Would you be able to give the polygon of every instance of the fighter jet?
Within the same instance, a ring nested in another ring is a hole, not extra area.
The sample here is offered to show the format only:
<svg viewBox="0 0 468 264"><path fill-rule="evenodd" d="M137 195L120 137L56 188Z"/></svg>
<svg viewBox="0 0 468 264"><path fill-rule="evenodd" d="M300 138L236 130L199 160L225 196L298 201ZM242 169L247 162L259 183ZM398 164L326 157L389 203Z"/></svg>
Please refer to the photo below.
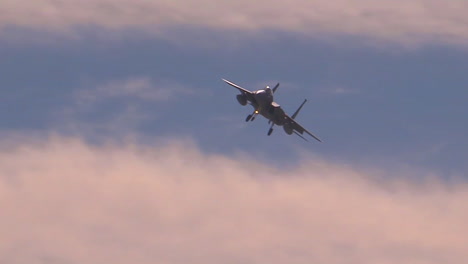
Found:
<svg viewBox="0 0 468 264"><path fill-rule="evenodd" d="M245 120L246 122L253 121L258 114L262 115L268 120L271 125L267 135L269 136L272 134L274 125L283 126L284 131L289 135L293 133L307 141L308 140L302 136L304 132L320 142L322 141L294 120L306 102L306 98L303 102L291 117L286 114L279 104L273 101L273 95L279 87L279 83L275 85L272 90L268 85L263 89L255 91L250 91L236 84L225 79L221 79L226 83L238 89L241 92L236 97L239 103L244 106L248 104L248 103L252 105L254 109L253 113L248 115Z"/></svg>

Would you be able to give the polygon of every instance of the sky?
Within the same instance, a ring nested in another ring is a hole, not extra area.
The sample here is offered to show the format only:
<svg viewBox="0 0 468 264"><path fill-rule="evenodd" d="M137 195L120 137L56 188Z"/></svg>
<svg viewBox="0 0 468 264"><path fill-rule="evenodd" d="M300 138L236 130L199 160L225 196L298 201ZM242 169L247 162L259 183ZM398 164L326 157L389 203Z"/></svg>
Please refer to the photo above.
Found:
<svg viewBox="0 0 468 264"><path fill-rule="evenodd" d="M468 142L468 106L468 2L461 0L371 0L215 1L45 0L25 1L0 1L0 194L1 216L0 262L11 263L221 263L462 263L468 261L466 232L468 220ZM291 115L305 98L309 99L296 120L324 142L306 142L278 127L267 137L269 127L264 117L248 123L244 120L253 108L239 105L235 97L239 91L222 82L223 77L252 91L281 83L274 99Z"/></svg>

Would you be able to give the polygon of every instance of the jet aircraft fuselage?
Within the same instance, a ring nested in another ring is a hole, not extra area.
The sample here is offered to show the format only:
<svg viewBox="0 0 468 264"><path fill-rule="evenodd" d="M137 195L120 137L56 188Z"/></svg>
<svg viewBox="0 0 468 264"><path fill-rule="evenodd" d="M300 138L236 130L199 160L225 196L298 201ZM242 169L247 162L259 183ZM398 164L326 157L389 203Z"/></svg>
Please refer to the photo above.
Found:
<svg viewBox="0 0 468 264"><path fill-rule="evenodd" d="M223 79L223 81L239 90L241 92L236 97L239 103L244 106L248 103L250 103L254 109L254 113L247 115L246 121L253 121L258 114L264 116L269 122L271 125L267 135L271 135L274 125L283 126L284 131L289 135L293 133L306 140L302 135L305 132L320 142L320 139L319 139L300 125L294 120L297 115L307 100L305 100L290 118L279 105L273 99L273 95L279 86L279 82L272 90L268 85L263 89L254 91L250 91L238 85L227 80Z"/></svg>

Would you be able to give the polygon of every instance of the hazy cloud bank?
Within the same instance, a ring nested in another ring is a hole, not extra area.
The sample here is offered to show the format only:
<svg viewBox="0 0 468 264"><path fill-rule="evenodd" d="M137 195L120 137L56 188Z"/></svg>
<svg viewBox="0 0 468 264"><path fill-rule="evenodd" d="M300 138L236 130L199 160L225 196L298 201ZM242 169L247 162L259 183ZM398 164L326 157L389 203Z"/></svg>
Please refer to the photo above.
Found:
<svg viewBox="0 0 468 264"><path fill-rule="evenodd" d="M117 134L122 136L137 131L138 126L148 122L152 122L160 117L161 113L160 110L170 103L178 103L183 98L197 96L204 93L199 91L195 92L196 88L190 87L173 81L161 80L155 80L151 78L142 76L114 79L98 83L87 83L83 84L83 88L76 89L71 95L68 103L62 111L58 111L50 118L54 120L53 125L56 129L70 133L76 134L77 132L87 134L95 134L90 131L97 131L106 132L104 137ZM156 110L148 111L149 107Z"/></svg>
<svg viewBox="0 0 468 264"><path fill-rule="evenodd" d="M7 0L0 2L0 29L12 26L73 34L74 29L82 27L99 27L112 30L139 29L153 33L160 33L169 28L181 26L192 26L217 30L227 29L254 32L264 30L276 30L301 33L312 36L322 33L365 37L374 40L403 44L419 44L436 41L444 43L464 45L468 44L468 2L464 0L382 0L378 1L366 0L294 0L290 1L266 0L253 1L181 0L168 1L98 0L79 1L75 0L46 0L26 1Z"/></svg>
<svg viewBox="0 0 468 264"><path fill-rule="evenodd" d="M150 146L111 143L100 146L91 146L76 138L52 137L46 140L22 139L3 140L0 150L0 234L0 263L169 263L435 263L463 263L468 261L468 239L465 234L468 227L468 185L464 182L449 184L433 178L417 183L405 179L408 175L399 173L391 178L382 178L369 171L354 169L318 160L305 160L303 165L290 171L282 171L246 158L204 154L189 142L172 142Z"/></svg>
<svg viewBox="0 0 468 264"><path fill-rule="evenodd" d="M183 85L172 82L164 81L155 81L148 77L132 77L124 79L107 81L107 83L101 84L94 88L81 90L76 93L76 99L80 102L87 103L114 98L132 98L150 102L155 102L168 101L172 99L176 96L185 95L194 93L191 89L183 87Z"/></svg>

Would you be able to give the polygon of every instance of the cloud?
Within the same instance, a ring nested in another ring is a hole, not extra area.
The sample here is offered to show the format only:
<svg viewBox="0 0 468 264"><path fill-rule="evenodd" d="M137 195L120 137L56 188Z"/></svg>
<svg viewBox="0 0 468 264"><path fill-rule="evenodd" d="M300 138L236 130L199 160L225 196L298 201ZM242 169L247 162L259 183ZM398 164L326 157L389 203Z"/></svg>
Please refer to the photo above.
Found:
<svg viewBox="0 0 468 264"><path fill-rule="evenodd" d="M110 0L79 1L75 0L47 0L25 1L5 0L0 5L0 27L7 28L13 26L42 30L72 33L77 28L91 28L96 26L110 30L139 29L155 33L161 33L175 27L191 26L216 30L228 30L253 32L272 30L295 32L311 36L326 34L345 35L363 37L375 40L401 44L420 44L435 41L452 44L468 45L468 2L464 0L441 1L437 0L382 0L378 1L366 0L311 0L273 1L261 0L253 2L245 0L235 1L201 0L148 1Z"/></svg>
<svg viewBox="0 0 468 264"><path fill-rule="evenodd" d="M195 94L195 88L182 85L172 81L154 80L148 77L130 77L120 79L110 80L96 84L87 84L86 88L78 89L71 95L69 104L65 106L63 110L55 112L51 117L53 121L53 127L61 131L76 134L76 131L96 135L103 131L106 136L113 135L124 136L130 133L135 133L140 125L154 121L159 118L161 113L164 113L163 107L167 106L167 103L171 103L176 101L183 97L203 94L207 92L198 90ZM152 111L147 111L151 107Z"/></svg>
<svg viewBox="0 0 468 264"><path fill-rule="evenodd" d="M357 89L350 88L342 86L333 86L331 87L325 88L324 91L326 91L328 93L335 95L344 95L357 94L361 92Z"/></svg>
<svg viewBox="0 0 468 264"><path fill-rule="evenodd" d="M164 101L168 101L172 99L177 95L185 95L193 93L190 89L185 88L181 85L173 83L161 81L157 83L147 77L133 77L120 80L112 80L100 85L93 89L81 90L76 95L78 101L91 102L115 98L133 98L145 101L153 102Z"/></svg>
<svg viewBox="0 0 468 264"><path fill-rule="evenodd" d="M134 143L90 145L77 138L52 136L45 140L27 138L3 139L0 149L0 245L0 262L16 264L31 263L205 263L332 263L465 263L468 259L468 239L465 233L468 227L468 186L466 182L448 183L432 176L417 182L408 180L402 173L387 178L365 169L355 169L306 157L301 166L291 170L276 169L247 157L231 157L205 154L190 142L170 141L142 146Z"/></svg>

